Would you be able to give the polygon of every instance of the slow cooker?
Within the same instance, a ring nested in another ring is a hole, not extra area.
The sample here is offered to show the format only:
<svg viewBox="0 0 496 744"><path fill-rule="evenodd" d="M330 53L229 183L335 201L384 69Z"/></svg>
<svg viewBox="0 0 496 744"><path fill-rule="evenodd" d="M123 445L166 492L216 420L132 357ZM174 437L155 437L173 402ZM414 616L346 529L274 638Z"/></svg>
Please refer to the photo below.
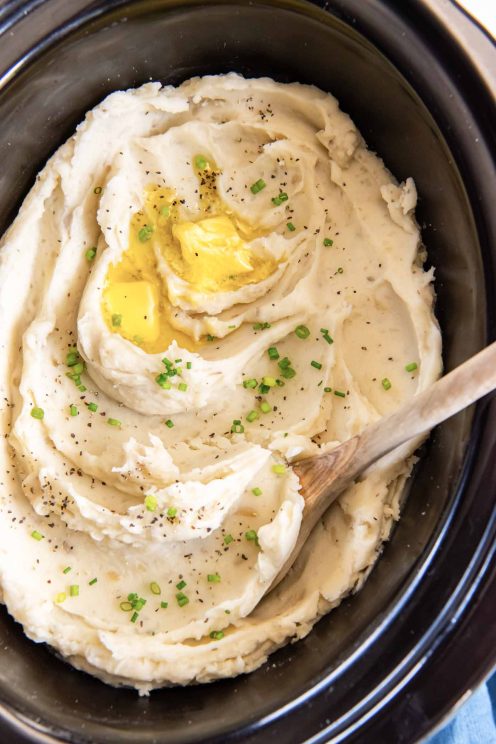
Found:
<svg viewBox="0 0 496 744"><path fill-rule="evenodd" d="M443 333L445 370L449 370L495 338L496 251L494 81L496 54L489 39L452 2L379 0L70 0L7 0L0 8L0 234L9 225L42 164L71 133L87 111L111 91L153 80L175 84L194 75L229 71L313 84L332 92L397 178L414 177L420 197L417 214L431 263L436 269L437 314ZM403 515L363 590L320 621L306 638L275 653L264 666L252 674L207 685L159 690L142 699L133 690L113 688L71 668L45 646L30 642L3 607L0 613L0 740L6 742L66 742L109 744L188 744L194 742L414 742L422 739L489 674L496 660L496 562L496 401L487 399L437 428L425 445L404 499Z"/></svg>

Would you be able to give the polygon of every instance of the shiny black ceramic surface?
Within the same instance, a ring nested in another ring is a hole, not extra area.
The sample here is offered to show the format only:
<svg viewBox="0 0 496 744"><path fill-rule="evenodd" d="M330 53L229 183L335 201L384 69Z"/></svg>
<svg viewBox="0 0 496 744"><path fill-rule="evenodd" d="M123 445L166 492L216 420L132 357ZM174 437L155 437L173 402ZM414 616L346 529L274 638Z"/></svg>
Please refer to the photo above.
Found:
<svg viewBox="0 0 496 744"><path fill-rule="evenodd" d="M417 213L431 262L436 266L437 312L443 332L445 366L449 370L494 337L496 222L494 207L494 99L466 52L423 2L341 0L307 3L296 0L202 2L83 0L13 1L0 6L0 205L0 233L8 226L40 167L91 107L113 90L153 80L175 84L193 75L235 70L249 76L269 75L278 80L312 83L335 94L368 141L398 178L414 177L421 196ZM149 744L153 743L311 741L414 742L427 732L468 689L488 673L496 657L496 578L492 560L496 530L496 405L486 401L439 427L425 447L398 527L363 590L321 621L307 638L274 654L266 665L251 675L203 686L157 691L146 700L130 690L112 688L66 665L43 646L30 642L3 608L0 617L0 742L55 741Z"/></svg>

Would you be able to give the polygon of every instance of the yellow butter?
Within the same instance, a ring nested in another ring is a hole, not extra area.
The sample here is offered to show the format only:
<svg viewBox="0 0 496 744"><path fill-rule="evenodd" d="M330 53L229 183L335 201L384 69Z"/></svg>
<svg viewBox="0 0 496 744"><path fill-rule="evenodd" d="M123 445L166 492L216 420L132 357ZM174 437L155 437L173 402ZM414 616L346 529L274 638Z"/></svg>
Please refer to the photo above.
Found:
<svg viewBox="0 0 496 744"><path fill-rule="evenodd" d="M153 284L147 281L135 281L133 282L117 282L110 284L105 294L106 309L109 316L112 328L131 340L148 343L156 340L159 336L160 330L157 289Z"/></svg>

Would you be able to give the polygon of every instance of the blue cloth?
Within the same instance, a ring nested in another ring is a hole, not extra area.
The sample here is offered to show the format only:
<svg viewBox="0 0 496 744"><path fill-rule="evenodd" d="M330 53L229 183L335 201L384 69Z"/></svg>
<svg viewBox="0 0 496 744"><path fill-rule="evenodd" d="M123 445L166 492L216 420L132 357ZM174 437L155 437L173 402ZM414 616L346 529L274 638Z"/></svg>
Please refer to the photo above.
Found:
<svg viewBox="0 0 496 744"><path fill-rule="evenodd" d="M487 683L474 692L468 700L450 721L437 733L427 740L426 744L496 744L496 673Z"/></svg>

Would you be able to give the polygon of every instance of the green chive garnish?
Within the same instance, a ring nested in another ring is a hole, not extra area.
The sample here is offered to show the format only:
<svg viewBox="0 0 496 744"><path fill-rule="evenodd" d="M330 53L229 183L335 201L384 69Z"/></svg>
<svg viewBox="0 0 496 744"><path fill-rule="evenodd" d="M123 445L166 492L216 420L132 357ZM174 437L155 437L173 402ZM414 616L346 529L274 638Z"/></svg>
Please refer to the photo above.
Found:
<svg viewBox="0 0 496 744"><path fill-rule="evenodd" d="M212 574L208 574L207 577L208 582L213 583L219 583L221 580L219 573L216 573Z"/></svg>
<svg viewBox="0 0 496 744"><path fill-rule="evenodd" d="M276 347L269 347L268 351L268 355L271 360L275 360L279 359L279 353Z"/></svg>
<svg viewBox="0 0 496 744"><path fill-rule="evenodd" d="M208 342L212 342L217 338L214 335L208 334L207 334L206 338Z"/></svg>
<svg viewBox="0 0 496 744"><path fill-rule="evenodd" d="M286 472L286 466L283 464L274 464L272 467L272 472L276 474L277 475L284 475Z"/></svg>
<svg viewBox="0 0 496 744"><path fill-rule="evenodd" d="M332 388L330 387L324 387L324 392L326 393L330 393L332 392Z"/></svg>
<svg viewBox="0 0 496 744"><path fill-rule="evenodd" d="M270 404L266 401L262 401L260 405L260 408L263 413L268 413L272 411L272 408Z"/></svg>
<svg viewBox="0 0 496 744"><path fill-rule="evenodd" d="M385 391L389 390L392 386L392 385L391 381L387 378L383 378L381 382L382 385Z"/></svg>
<svg viewBox="0 0 496 744"><path fill-rule="evenodd" d="M44 535L39 532L40 531L35 530L31 533L31 537L36 540L40 542L43 538L44 540Z"/></svg>
<svg viewBox="0 0 496 744"><path fill-rule="evenodd" d="M177 514L177 508L175 507L169 507L167 510L167 516L171 518L174 518Z"/></svg>
<svg viewBox="0 0 496 744"><path fill-rule="evenodd" d="M254 378L249 378L251 379L244 380L243 383L243 387L247 389L252 389L256 388L257 384L258 384L256 379Z"/></svg>
<svg viewBox="0 0 496 744"><path fill-rule="evenodd" d="M234 540L233 536L230 534L229 534L224 537L224 544L228 545L229 544Z"/></svg>
<svg viewBox="0 0 496 744"><path fill-rule="evenodd" d="M186 367L189 371L192 367L192 362L190 361L189 360L186 364Z"/></svg>
<svg viewBox="0 0 496 744"><path fill-rule="evenodd" d="M195 165L199 170L203 170L206 168L208 160L202 155L197 155L195 158Z"/></svg>
<svg viewBox="0 0 496 744"><path fill-rule="evenodd" d="M266 184L264 180L260 178L254 183L250 186L250 189L253 194L256 194L263 190L266 186Z"/></svg>
<svg viewBox="0 0 496 744"><path fill-rule="evenodd" d="M69 589L70 596L79 596L79 585L75 584L73 585L71 585Z"/></svg>
<svg viewBox="0 0 496 744"><path fill-rule="evenodd" d="M296 228L292 222L288 222L286 226L289 231L292 232L296 230Z"/></svg>
<svg viewBox="0 0 496 744"><path fill-rule="evenodd" d="M262 495L263 492L261 488L257 487L254 487L252 490L253 495L258 496Z"/></svg>
<svg viewBox="0 0 496 744"><path fill-rule="evenodd" d="M273 198L272 197L272 202L275 206L279 206L280 205L284 202L288 200L289 197L288 197L287 193L283 192L280 192L278 196Z"/></svg>
<svg viewBox="0 0 496 744"><path fill-rule="evenodd" d="M324 246L329 247L333 245L333 240L329 238L324 238L323 242Z"/></svg>
<svg viewBox="0 0 496 744"><path fill-rule="evenodd" d="M155 595L160 595L161 593L161 589L158 583L156 582L151 582L150 585L150 591Z"/></svg>
<svg viewBox="0 0 496 744"><path fill-rule="evenodd" d="M166 373L161 373L155 377L155 382L163 389L169 390L172 386L168 378L168 374Z"/></svg>
<svg viewBox="0 0 496 744"><path fill-rule="evenodd" d="M98 194L97 195L102 193L102 187L100 186L98 186L93 189L94 194Z"/></svg>
<svg viewBox="0 0 496 744"><path fill-rule="evenodd" d="M66 358L66 364L71 367L78 363L80 359L80 356L77 350L72 350L67 353Z"/></svg>
<svg viewBox="0 0 496 744"><path fill-rule="evenodd" d="M88 262L92 262L96 256L96 252L97 252L95 247L93 247L88 249L85 253L85 258L86 258Z"/></svg>
<svg viewBox="0 0 496 744"><path fill-rule="evenodd" d="M231 427L231 433L233 433L240 434L244 432L244 426L242 425L240 420L234 420Z"/></svg>
<svg viewBox="0 0 496 744"><path fill-rule="evenodd" d="M246 540L256 542L258 542L258 538L257 533L255 530L249 530L245 532L245 536Z"/></svg>
<svg viewBox="0 0 496 744"><path fill-rule="evenodd" d="M112 326L116 327L120 327L122 323L122 314L112 314L111 318Z"/></svg>
<svg viewBox="0 0 496 744"><path fill-rule="evenodd" d="M120 427L121 425L121 421L117 419L111 417L107 419L107 423L112 426L116 427Z"/></svg>
<svg viewBox="0 0 496 744"><path fill-rule="evenodd" d="M135 611L131 617L130 619L132 623L135 623L137 620L139 616L139 613Z"/></svg>
<svg viewBox="0 0 496 744"><path fill-rule="evenodd" d="M270 376L264 376L262 380L263 385L264 385L270 388L274 387L278 384L275 378Z"/></svg>
<svg viewBox="0 0 496 744"><path fill-rule="evenodd" d="M165 422L165 425L169 428L173 428L174 426L173 420L169 419Z"/></svg>
<svg viewBox="0 0 496 744"><path fill-rule="evenodd" d="M188 583L183 580L181 580L176 584L176 588L179 590L181 590L186 587L187 584Z"/></svg>
<svg viewBox="0 0 496 744"><path fill-rule="evenodd" d="M158 505L158 502L155 496L151 494L147 495L146 495L144 500L144 504L147 510L152 512L156 510Z"/></svg>
<svg viewBox="0 0 496 744"><path fill-rule="evenodd" d="M311 362L311 366L319 370L322 369L322 364L317 361L313 360Z"/></svg>
<svg viewBox="0 0 496 744"><path fill-rule="evenodd" d="M164 601L161 601L160 606L160 607L164 609L168 608L168 602Z"/></svg>
<svg viewBox="0 0 496 744"><path fill-rule="evenodd" d="M342 391L338 390L335 390L334 393L335 396L344 398L346 397L346 393Z"/></svg>
<svg viewBox="0 0 496 744"><path fill-rule="evenodd" d="M321 327L320 331L322 334L324 339L328 344L332 344L333 343L333 339L329 334L329 333L328 329L322 328Z"/></svg>
<svg viewBox="0 0 496 744"><path fill-rule="evenodd" d="M182 382L178 384L178 390L182 392L186 392L188 388L188 386L186 383Z"/></svg>
<svg viewBox="0 0 496 744"><path fill-rule="evenodd" d="M218 631L211 631L209 635L211 639L217 640L221 640L224 636L224 632L220 630Z"/></svg>
<svg viewBox="0 0 496 744"><path fill-rule="evenodd" d="M288 367L281 370L281 376L285 378L286 379L292 379L296 374L295 370L291 367Z"/></svg>
<svg viewBox="0 0 496 744"><path fill-rule="evenodd" d="M44 418L44 411L42 408L38 407L33 407L30 413L32 417L36 419L41 420Z"/></svg>
<svg viewBox="0 0 496 744"><path fill-rule="evenodd" d="M127 601L122 601L119 606L122 611L126 612L130 612L133 608L133 606L131 602Z"/></svg>
<svg viewBox="0 0 496 744"><path fill-rule="evenodd" d="M63 569L63 573L66 574L67 574L72 570L70 566L67 566L67 567Z"/></svg>
<svg viewBox="0 0 496 744"><path fill-rule="evenodd" d="M295 333L299 339L304 339L308 338L310 334L310 330L304 325L300 325L295 328Z"/></svg>
<svg viewBox="0 0 496 744"><path fill-rule="evenodd" d="M55 597L55 602L57 603L61 603L65 601L66 599L66 593L64 592L60 592L62 593L58 593Z"/></svg>
<svg viewBox="0 0 496 744"><path fill-rule="evenodd" d="M95 412L98 410L98 406L96 403L92 402L86 404L89 410L93 412Z"/></svg>
<svg viewBox="0 0 496 744"><path fill-rule="evenodd" d="M87 583L91 586L92 586L97 583L98 579L96 577L94 578Z"/></svg>
<svg viewBox="0 0 496 744"><path fill-rule="evenodd" d="M151 237L154 229L151 225L145 225L139 230L138 234L138 238L140 242L147 242Z"/></svg>
<svg viewBox="0 0 496 744"><path fill-rule="evenodd" d="M418 367L417 363L413 362L411 363L410 363L405 366L405 370L408 372L412 372L418 369Z"/></svg>
<svg viewBox="0 0 496 744"><path fill-rule="evenodd" d="M70 414L73 417L77 416L79 412L78 411L77 406L73 404L71 404L69 408Z"/></svg>
<svg viewBox="0 0 496 744"><path fill-rule="evenodd" d="M170 207L166 205L165 205L160 208L160 215L164 217L168 217L170 214Z"/></svg>
<svg viewBox="0 0 496 744"><path fill-rule="evenodd" d="M189 599L184 593L180 592L176 594L176 599L179 606L180 607L182 607L189 603Z"/></svg>
<svg viewBox="0 0 496 744"><path fill-rule="evenodd" d="M258 412L255 410L251 410L246 416L246 420L251 423L256 420L259 416Z"/></svg>

